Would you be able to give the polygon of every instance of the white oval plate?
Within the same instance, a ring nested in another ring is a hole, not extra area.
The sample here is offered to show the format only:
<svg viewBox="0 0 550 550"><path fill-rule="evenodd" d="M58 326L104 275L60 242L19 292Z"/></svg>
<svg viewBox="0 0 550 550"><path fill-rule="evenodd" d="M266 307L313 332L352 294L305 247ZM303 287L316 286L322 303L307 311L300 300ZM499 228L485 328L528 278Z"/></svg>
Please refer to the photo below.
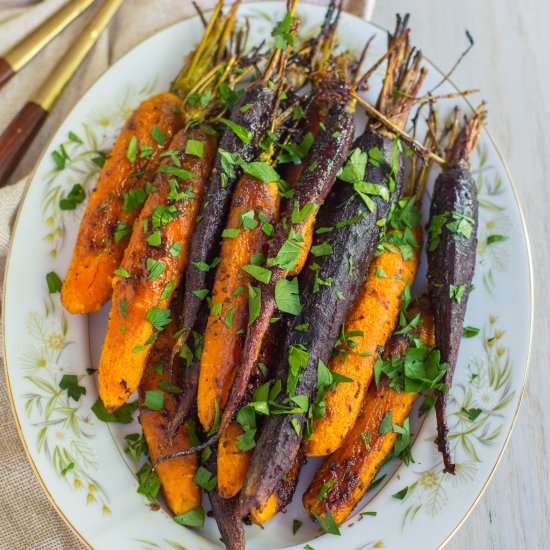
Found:
<svg viewBox="0 0 550 550"><path fill-rule="evenodd" d="M129 426L103 424L90 410L97 397L96 378L85 369L97 367L109 306L91 317L69 315L60 305L59 294L49 295L44 275L52 270L63 276L68 266L83 207L65 213L59 209L59 199L78 181L89 193L100 170L93 160L109 147L128 114L145 97L168 87L187 53L201 37L202 26L196 17L171 26L142 43L109 69L81 99L53 138L30 182L17 220L5 283L3 321L6 368L14 411L27 452L48 495L60 513L84 541L96 548L185 548L189 550L221 547L213 518L200 533L179 526L164 509L154 511L136 490L137 465L124 451L124 435L140 430L137 420ZM447 540L472 509L492 475L508 439L521 398L527 368L531 334L532 290L528 243L520 210L506 167L487 133L483 133L472 165L479 185L480 213L478 260L466 324L481 328L479 336L463 340L449 407L452 450L457 463L457 476L442 475L441 460L434 444L435 420L432 413L422 425L415 410L411 416L415 440L412 453L416 462L408 467L392 462L383 469L387 476L375 491L368 494L341 529L341 537L322 535L301 509L301 496L317 465L313 460L304 468L294 502L262 530L255 526L246 529L249 548L303 548L308 541L317 550L341 546L346 549L395 548L437 548ZM376 37L368 59L374 60L385 50L385 32L358 18L343 13L339 33L343 46L358 51L373 33ZM239 13L250 17L252 38L264 38L284 10L281 2L242 5ZM88 393L75 403L58 386L63 373L76 373ZM301 5L302 33L312 32L323 18L324 8ZM63 144L70 158L64 170L57 171L51 155ZM440 80L442 74L431 66L426 90ZM382 73L378 71L367 96L373 99L378 90ZM482 413L471 421L463 409L481 408ZM296 535L291 534L295 517L304 523ZM391 497L408 486L410 490L402 500ZM446 82L439 93L453 92L453 87ZM487 244L493 234L508 238ZM426 276L421 270L417 286L421 289ZM359 515L361 511L377 511L376 517ZM455 104L450 101L441 107L444 112ZM358 128L363 127L364 116L358 116ZM72 461L74 468L61 474ZM80 143L68 137L72 131ZM467 111L469 104L459 101Z"/></svg>

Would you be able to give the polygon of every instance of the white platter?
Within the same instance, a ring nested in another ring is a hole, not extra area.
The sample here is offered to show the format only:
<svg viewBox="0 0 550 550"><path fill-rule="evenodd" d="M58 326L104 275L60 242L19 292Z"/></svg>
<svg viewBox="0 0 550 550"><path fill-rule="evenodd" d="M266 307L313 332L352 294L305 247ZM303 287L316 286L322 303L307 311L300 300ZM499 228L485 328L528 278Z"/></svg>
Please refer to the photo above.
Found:
<svg viewBox="0 0 550 550"><path fill-rule="evenodd" d="M27 453L41 482L58 511L87 544L97 549L176 548L192 550L221 547L213 518L200 533L177 525L163 508L155 512L136 490L138 485L134 473L139 467L124 451L124 435L140 430L137 419L132 426L101 423L90 410L97 398L96 377L87 375L85 369L97 367L109 306L91 317L73 316L64 311L56 294L49 295L44 276L52 270L63 276L68 267L83 207L70 212L59 210L59 200L77 181L90 191L100 168L93 162L98 150L108 150L126 117L142 98L167 88L186 54L200 38L202 27L196 17L171 26L143 42L114 65L86 93L57 131L32 177L17 220L5 278L3 322L6 371L14 412ZM416 435L412 453L416 462L408 467L393 462L384 467L386 477L376 491L367 495L341 530L341 537L320 534L318 527L306 518L300 498L314 470L315 460L305 466L295 498L288 510L267 524L265 531L255 526L246 529L249 548L302 548L308 543L316 550L340 547L348 549L393 548L423 549L438 548L452 535L478 500L494 472L509 437L520 402L526 376L532 325L532 285L528 242L520 209L507 169L488 133L484 131L472 164L479 185L480 215L478 258L466 324L482 328L477 337L463 340L449 407L453 453L457 463L457 476L442 475L441 459L435 448L435 414L421 423L414 411L410 418ZM368 60L374 60L385 50L385 31L353 16L343 13L339 30L342 46L359 51L369 36L376 35ZM251 36L257 41L266 36L285 8L279 1L241 6L240 14L250 16ZM57 387L63 374L78 374L88 393L76 403ZM299 7L303 32L311 32L324 16L324 9L306 4ZM71 160L63 171L57 171L50 154L64 143ZM426 90L441 79L441 73L427 62L430 70ZM382 72L376 73L367 97L376 97ZM483 411L473 422L460 410L476 407ZM391 497L406 486L413 487L404 500ZM305 523L295 536L291 532L295 517ZM488 236L505 235L507 240L487 244ZM67 139L70 131L81 137L82 144ZM455 91L450 83L443 84L440 94ZM426 273L419 271L417 288L421 290ZM362 510L377 511L376 517L358 515ZM62 476L62 469L72 461L76 466ZM465 110L470 108L465 100L457 100ZM455 104L451 102L442 106L443 112ZM358 116L358 129L363 125L364 117Z"/></svg>

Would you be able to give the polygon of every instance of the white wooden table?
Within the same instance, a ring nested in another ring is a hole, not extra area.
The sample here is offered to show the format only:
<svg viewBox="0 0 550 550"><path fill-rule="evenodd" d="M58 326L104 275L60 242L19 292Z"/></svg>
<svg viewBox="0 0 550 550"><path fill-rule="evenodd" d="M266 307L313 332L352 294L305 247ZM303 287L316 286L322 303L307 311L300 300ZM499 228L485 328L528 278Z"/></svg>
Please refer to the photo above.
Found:
<svg viewBox="0 0 550 550"><path fill-rule="evenodd" d="M550 266L548 239L550 228L548 209L550 202L550 35L550 0L438 0L377 0L372 21L387 28L393 28L395 13L411 12L412 39L440 69L447 71L467 45L465 29L470 30L476 46L451 78L462 89L479 88L488 102L490 131L507 162L519 195L528 226L534 262L535 296L535 323L530 370L526 390L511 440L492 481L477 507L447 546L449 550L474 548L485 549L550 549L550 352L550 287L543 279L543 274Z"/></svg>

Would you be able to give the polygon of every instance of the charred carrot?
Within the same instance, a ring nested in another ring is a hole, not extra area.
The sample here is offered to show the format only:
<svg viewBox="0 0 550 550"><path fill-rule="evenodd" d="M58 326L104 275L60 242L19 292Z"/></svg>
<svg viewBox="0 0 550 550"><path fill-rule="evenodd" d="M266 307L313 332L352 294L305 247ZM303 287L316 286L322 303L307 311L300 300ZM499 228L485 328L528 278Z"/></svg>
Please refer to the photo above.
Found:
<svg viewBox="0 0 550 550"><path fill-rule="evenodd" d="M403 293L410 290L418 265L422 232L419 225L419 214L413 214L410 200L404 199L402 206L408 216L396 216L400 225L409 224L405 229L393 229L389 232L391 240L403 242L402 250L386 241L383 249L370 266L367 278L362 285L357 298L349 312L343 327L342 342L336 349L329 366L330 371L350 380L346 383L341 383L329 389L321 390L316 397L319 418L314 416L311 436L303 444L307 456L324 456L332 453L342 444L347 434L352 428L359 413L372 377L374 363L396 324L401 306ZM408 239L403 238L408 228Z"/></svg>
<svg viewBox="0 0 550 550"><path fill-rule="evenodd" d="M220 0L208 25L201 43L172 85L172 93L161 93L141 103L133 113L121 131L101 171L82 218L71 262L62 289L62 302L70 313L90 313L99 310L111 297L113 272L120 264L134 223L145 201L147 183L152 181L161 155L168 147L172 138L186 123L187 95L203 78L207 78L213 64L218 63L235 16L235 8L226 16L219 15L223 4Z"/></svg>
<svg viewBox="0 0 550 550"><path fill-rule="evenodd" d="M469 169L469 159L476 146L480 130L484 123L486 113L483 103L473 116L466 120L462 129L452 140L449 149L447 166L436 180L432 200L428 230L428 275L429 293L433 304L436 330L436 341L443 361L449 365L442 382L447 386L447 391L437 391L436 411L438 429L437 446L443 456L445 473L454 473L455 467L450 454L447 436L448 430L445 409L457 359L476 258L478 215L477 191L475 181Z"/></svg>
<svg viewBox="0 0 550 550"><path fill-rule="evenodd" d="M139 392L139 400L140 420L152 464L156 463L161 456L189 448L191 444L187 430L187 426L183 426L173 437L168 437L168 416L173 413L177 405L174 390L175 384L169 384L167 370L174 341L172 337L173 330L169 327L157 340L151 351L141 382ZM198 457L194 455L158 464L156 471L159 478L164 496L171 511L176 515L183 514L201 505L200 488L193 482L198 466ZM160 410L153 410L147 406L155 397L158 405L162 401Z"/></svg>
<svg viewBox="0 0 550 550"><path fill-rule="evenodd" d="M335 523L339 524L344 521L368 489L379 467L388 454L393 449L400 432L410 435L403 426L418 395L417 391L407 391L397 388L383 374L378 385L371 385L361 412L355 424L338 450L328 457L315 475L303 498L304 506L310 517L326 519L329 511ZM434 323L429 304L426 300L420 310L413 308L411 312L412 317L420 313L420 323L407 334L395 334L388 343L384 356L385 360L402 360L411 344L411 335L414 334L427 356L435 351L430 349L434 342Z"/></svg>
<svg viewBox="0 0 550 550"><path fill-rule="evenodd" d="M99 392L104 404L108 409L115 409L124 403L132 392L138 387L150 347L155 337L171 319L168 307L174 289L178 287L187 259L187 244L194 226L204 186L217 145L216 137L197 128L187 132L183 131L177 134L170 146L174 153L174 158L161 166L160 171L153 183L154 190L150 194L138 220L120 268L116 272L113 291L113 302L99 367ZM190 144L201 145L201 155L196 154L198 149L189 148Z"/></svg>

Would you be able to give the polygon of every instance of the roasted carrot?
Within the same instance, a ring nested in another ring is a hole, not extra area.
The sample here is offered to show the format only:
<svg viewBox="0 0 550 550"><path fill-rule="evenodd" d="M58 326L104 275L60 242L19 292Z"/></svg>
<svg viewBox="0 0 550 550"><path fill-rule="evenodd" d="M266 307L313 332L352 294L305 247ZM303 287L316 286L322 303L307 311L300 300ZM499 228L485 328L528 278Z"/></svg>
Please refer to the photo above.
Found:
<svg viewBox="0 0 550 550"><path fill-rule="evenodd" d="M168 327L157 339L149 355L148 361L141 382L139 392L139 400L140 420L152 463L156 464L159 458L166 455L191 446L187 425L181 427L173 437L168 436L168 418L173 412L177 404L175 394L166 390L168 382L167 370L174 342L172 327ZM201 505L200 488L192 481L198 467L198 457L194 455L186 457L181 457L171 461L159 463L156 469L166 501L171 511L176 515L182 514ZM150 410L146 405L147 392L161 392L163 399L162 410Z"/></svg>
<svg viewBox="0 0 550 550"><path fill-rule="evenodd" d="M99 310L111 297L113 272L120 264L134 222L145 199L145 183L151 180L161 153L167 148L173 135L183 127L183 121L180 111L182 107L182 99L171 93L162 93L142 102L133 113L117 138L91 195L81 222L71 262L62 287L61 300L66 309L72 313L90 313ZM139 147L148 152L147 156L141 157Z"/></svg>
<svg viewBox="0 0 550 550"><path fill-rule="evenodd" d="M246 173L239 181L234 193L220 254L221 261L217 267L212 297L212 303L204 340L204 348L201 359L197 402L199 419L205 430L210 430L215 416L215 403L221 411L225 406L230 388L240 361L245 331L248 319L249 284L257 278L270 273L265 269L253 264L255 255L262 254L268 238L264 231L265 224L273 225L277 222L280 198L276 182L266 183Z"/></svg>
<svg viewBox="0 0 550 550"><path fill-rule="evenodd" d="M347 434L352 428L359 413L372 377L374 364L378 356L379 350L383 348L397 321L404 291L411 287L418 265L422 232L418 223L419 216L414 219L415 225L409 240L414 246L409 244L405 253L392 245L386 246L371 264L366 281L362 285L355 303L348 313L344 326L343 342L336 348L334 356L329 365L331 371L350 379L349 383L341 383L319 396L317 400L323 403L322 416L313 420L311 437L304 442L305 454L311 456L324 456L332 453L342 444ZM402 239L405 230L391 230L392 234Z"/></svg>
<svg viewBox="0 0 550 550"><path fill-rule="evenodd" d="M120 268L114 280L113 303L99 367L99 392L104 404L108 409L117 409L138 386L151 344L155 336L169 322L170 312L168 306L174 289L178 287L187 259L188 244L195 222L204 187L216 149L217 138L196 127L188 132L182 131L177 134L170 144L175 156L162 165L135 228ZM198 156L194 147L186 154L187 147L190 143L201 144L202 156Z"/></svg>
<svg viewBox="0 0 550 550"><path fill-rule="evenodd" d="M248 444L245 446L246 450L241 449L238 439L245 434L245 429L235 420L229 426L227 430L222 436L218 444L218 492L223 496L233 496L240 491L248 468L252 451ZM284 320L272 325L268 334L264 341L258 363L249 383L247 393L243 404L247 404L254 400L254 392L269 379L273 378L275 368L278 361L278 346L287 324Z"/></svg>
<svg viewBox="0 0 550 550"><path fill-rule="evenodd" d="M169 145L173 136L191 119L195 118L196 110L187 100L191 92L198 93L204 84L218 78L216 70L222 66L232 68L235 56L226 51L225 46L230 37L239 1L235 3L226 15L221 14L224 0L219 0L207 25L202 39L171 86L171 93L161 93L141 103L133 113L117 138L89 200L81 222L70 266L62 288L62 304L72 313L90 313L99 310L111 297L113 271L120 265L133 225L145 200L147 183L152 181L161 154Z"/></svg>
<svg viewBox="0 0 550 550"><path fill-rule="evenodd" d="M309 515L326 519L328 511L339 525L344 521L368 489L380 465L394 446L399 433L392 428L392 424L402 428L418 395L416 391L397 391L383 374L378 387L374 384L370 386L361 412L355 424L338 450L328 457L315 475L303 498L303 504ZM389 342L384 355L385 360L392 356L399 358L405 354L410 344L412 333L427 348L431 347L435 341L433 316L426 300L420 309L412 307L411 315L420 314L420 323L410 333L394 335Z"/></svg>
<svg viewBox="0 0 550 550"><path fill-rule="evenodd" d="M238 423L234 422L228 428L219 441L218 450L218 492L224 498L230 498L236 495L241 489L251 457L251 451L242 451L237 444L237 437L243 435L244 431Z"/></svg>
<svg viewBox="0 0 550 550"><path fill-rule="evenodd" d="M428 253L428 281L430 298L433 302L437 343L443 361L450 365L443 379L447 391L437 391L436 411L438 431L437 444L444 460L444 472L454 474L455 466L450 455L447 432L446 404L457 360L471 284L474 272L477 246L478 206L476 183L469 168L469 159L477 144L479 133L485 122L486 112L483 103L470 118L465 118L464 126L458 134L458 112L455 118L455 125L448 151L447 165L436 180L430 210Z"/></svg>

